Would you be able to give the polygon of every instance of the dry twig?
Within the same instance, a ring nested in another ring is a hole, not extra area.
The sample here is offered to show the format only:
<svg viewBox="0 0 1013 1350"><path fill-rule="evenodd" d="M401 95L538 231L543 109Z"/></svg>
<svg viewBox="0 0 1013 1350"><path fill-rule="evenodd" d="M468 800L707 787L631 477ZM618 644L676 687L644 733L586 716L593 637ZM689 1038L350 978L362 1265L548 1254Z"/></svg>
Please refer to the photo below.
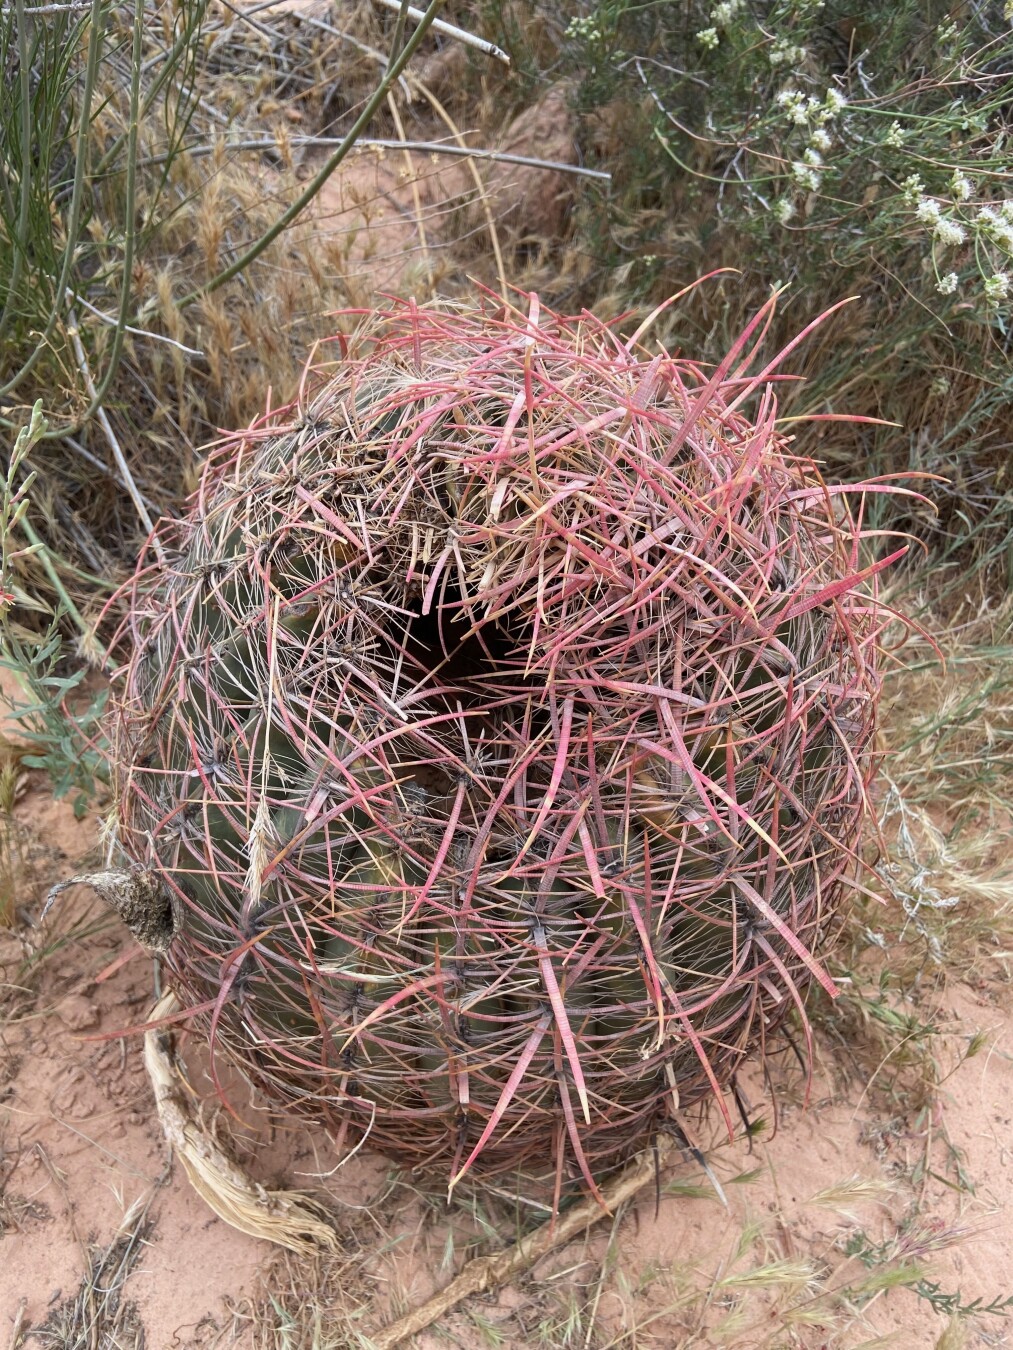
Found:
<svg viewBox="0 0 1013 1350"><path fill-rule="evenodd" d="M496 45L444 20L436 19L433 23L433 30L459 41L463 44L474 48L510 66L511 62L510 56ZM395 11L401 11L401 0L377 0L380 4ZM411 6L407 6L407 16L417 21L423 17L423 11Z"/></svg>
<svg viewBox="0 0 1013 1350"><path fill-rule="evenodd" d="M601 1189L604 1207L593 1197L586 1198L555 1219L548 1220L532 1233L504 1251L471 1260L447 1286L411 1312L372 1336L372 1350L391 1350L436 1321L469 1296L498 1288L531 1268L538 1260L577 1237L588 1227L613 1214L656 1178L658 1168L676 1146L674 1140L664 1136L658 1141L657 1150L645 1149L611 1185Z"/></svg>

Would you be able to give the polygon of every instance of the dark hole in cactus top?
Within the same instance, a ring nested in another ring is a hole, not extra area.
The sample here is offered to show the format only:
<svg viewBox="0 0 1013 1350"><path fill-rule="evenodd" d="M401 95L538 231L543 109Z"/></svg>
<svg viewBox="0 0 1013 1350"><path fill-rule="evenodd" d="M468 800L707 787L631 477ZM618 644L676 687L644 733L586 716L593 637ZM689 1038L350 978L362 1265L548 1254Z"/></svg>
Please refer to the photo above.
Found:
<svg viewBox="0 0 1013 1350"><path fill-rule="evenodd" d="M463 616L460 607L460 590L448 586L440 595L440 600L425 614L418 605L406 628L406 645L422 668L435 674L435 681L459 690L463 697L481 697L481 684L511 668L511 678L520 679L522 675L516 669L523 661L508 627L498 623L486 623L474 628Z"/></svg>

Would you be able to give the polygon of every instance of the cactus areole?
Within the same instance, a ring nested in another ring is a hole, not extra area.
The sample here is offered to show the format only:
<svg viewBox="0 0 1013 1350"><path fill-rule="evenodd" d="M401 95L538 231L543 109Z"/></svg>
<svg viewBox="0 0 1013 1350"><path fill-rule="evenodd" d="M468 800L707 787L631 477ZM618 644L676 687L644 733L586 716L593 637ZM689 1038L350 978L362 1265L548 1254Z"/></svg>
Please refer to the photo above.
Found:
<svg viewBox="0 0 1013 1350"><path fill-rule="evenodd" d="M120 841L132 864L157 877L172 918L166 958L172 979L210 1040L214 1066L225 1056L275 1099L321 1123L344 1149L363 1137L409 1164L442 1165L450 1179L526 1166L594 1191L603 1172L709 1093L721 1104L743 1058L770 1046L773 1032L814 981L834 993L820 950L851 878L869 781L884 611L862 543L862 494L874 486L828 487L804 444L779 430L771 370L747 371L769 310L762 310L717 369L646 347L587 315L564 319L526 295L512 308L481 302L471 310L396 304L316 353L294 404L225 439L211 454L187 518L158 531L163 554L145 556L132 584L115 738Z"/></svg>

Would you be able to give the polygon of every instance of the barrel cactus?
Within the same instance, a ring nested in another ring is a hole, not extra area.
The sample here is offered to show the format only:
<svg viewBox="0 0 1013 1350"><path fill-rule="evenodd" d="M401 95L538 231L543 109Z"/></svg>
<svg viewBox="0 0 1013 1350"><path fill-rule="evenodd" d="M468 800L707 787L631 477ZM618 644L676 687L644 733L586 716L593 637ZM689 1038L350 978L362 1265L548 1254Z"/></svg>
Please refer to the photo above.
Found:
<svg viewBox="0 0 1013 1350"><path fill-rule="evenodd" d="M721 1104L738 1064L770 1039L813 980L834 992L819 952L850 881L869 782L884 612L874 585L882 561L862 566L861 488L828 487L804 448L779 430L770 367L749 377L746 358L766 315L761 311L717 370L643 346L588 315L564 319L528 295L520 308L391 306L314 355L295 403L226 438L212 452L187 517L162 531L133 579L114 742L120 844L162 900L170 976L210 1039L214 1065L223 1054L274 1098L322 1125L342 1148L363 1137L407 1163L441 1164L451 1179L526 1165L594 1190L604 1170L709 1093Z"/></svg>

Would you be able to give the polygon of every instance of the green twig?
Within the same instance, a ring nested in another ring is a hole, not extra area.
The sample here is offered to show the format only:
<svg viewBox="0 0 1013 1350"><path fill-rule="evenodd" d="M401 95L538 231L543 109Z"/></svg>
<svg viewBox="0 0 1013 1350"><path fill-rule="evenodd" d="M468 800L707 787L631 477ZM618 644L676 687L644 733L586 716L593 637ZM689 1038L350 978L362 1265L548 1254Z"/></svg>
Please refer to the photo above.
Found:
<svg viewBox="0 0 1013 1350"><path fill-rule="evenodd" d="M83 188L89 144L91 107L100 61L103 21L103 0L93 0L89 44L81 109L78 121L74 176L66 228L66 244L52 307L44 329L32 353L7 383L0 387L0 395L6 395L27 377L47 349L63 309L64 299L77 246ZM22 210L28 197L29 181L25 176L29 171L32 130L30 99L27 112L23 108L22 117L27 120L26 136L28 144L22 165ZM24 35L24 0L18 0L19 37ZM26 78L31 65L22 56L22 77ZM26 246L27 234L19 235L19 252ZM10 427L11 423L3 421L3 425Z"/></svg>
<svg viewBox="0 0 1013 1350"><path fill-rule="evenodd" d="M402 49L406 24L409 10L408 0L401 0L400 6L397 12L397 17L387 67L388 75Z"/></svg>
<svg viewBox="0 0 1013 1350"><path fill-rule="evenodd" d="M124 215L124 244L119 308L114 332L112 348L105 370L97 386L89 382L89 403L84 412L77 417L72 425L49 431L48 438L56 438L77 432L98 410L101 414L106 435L115 443L102 406L119 364L123 349L132 293L131 288L136 235L136 190L137 148L139 128L140 82L144 16L144 0L135 0L131 65L131 78ZM150 533L152 524L121 453L114 448L118 463L142 522ZM78 331L76 317L71 311L69 318L72 342ZM76 354L79 346L79 337L75 343Z"/></svg>
<svg viewBox="0 0 1013 1350"><path fill-rule="evenodd" d="M17 0L16 11L17 16L20 72L22 149L19 176L19 194L18 234L14 242L12 274L0 319L0 338L4 333L9 321L11 306L20 285L25 259L25 242L28 238L28 224L31 183L31 138L32 130L30 76L30 62L27 50L27 30L24 13L24 0Z"/></svg>
<svg viewBox="0 0 1013 1350"><path fill-rule="evenodd" d="M25 516L20 519L20 525L47 574L59 601L83 636L90 641L94 637L92 626L85 620L64 586L51 557L48 547Z"/></svg>

